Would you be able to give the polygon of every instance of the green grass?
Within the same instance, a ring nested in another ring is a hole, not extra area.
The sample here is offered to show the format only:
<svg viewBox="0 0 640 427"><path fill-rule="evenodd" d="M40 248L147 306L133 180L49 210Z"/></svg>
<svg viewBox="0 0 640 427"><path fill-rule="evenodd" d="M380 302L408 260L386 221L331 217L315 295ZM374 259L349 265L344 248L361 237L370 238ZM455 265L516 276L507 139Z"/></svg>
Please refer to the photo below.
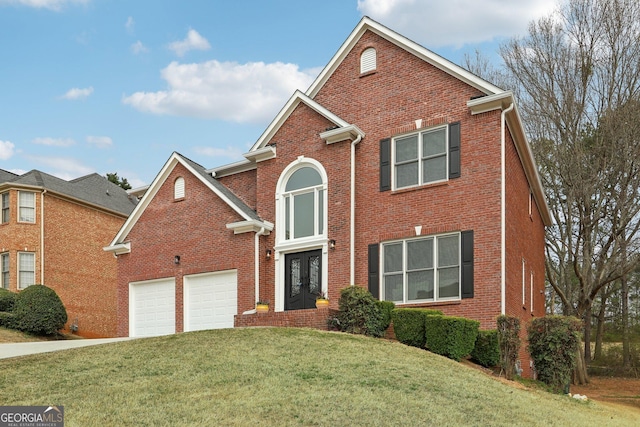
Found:
<svg viewBox="0 0 640 427"><path fill-rule="evenodd" d="M640 425L640 412L589 402L585 403L563 396L514 387L495 380L476 370L422 350L383 340L351 335L300 329L256 328L198 332L131 341L0 361L0 401L2 405L64 405L66 426L222 425L227 426L267 425L386 426L392 425L477 426L501 426Z"/></svg>

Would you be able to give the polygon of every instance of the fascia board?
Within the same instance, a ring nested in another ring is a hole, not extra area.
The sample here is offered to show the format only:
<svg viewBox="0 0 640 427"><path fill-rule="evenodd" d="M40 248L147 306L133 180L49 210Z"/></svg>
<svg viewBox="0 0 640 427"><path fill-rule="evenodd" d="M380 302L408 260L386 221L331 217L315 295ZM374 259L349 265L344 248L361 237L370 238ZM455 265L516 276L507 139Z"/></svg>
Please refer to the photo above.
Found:
<svg viewBox="0 0 640 427"><path fill-rule="evenodd" d="M275 225L267 221L262 222L254 220L247 221L243 221L226 224L226 228L234 231L234 234L240 234L248 232L258 232L264 228L266 232L265 231L265 235L270 234Z"/></svg>
<svg viewBox="0 0 640 427"><path fill-rule="evenodd" d="M243 160L229 164L220 166L210 169L206 170L206 172L217 178L244 172L251 170L256 169L256 163L247 159L243 159Z"/></svg>
<svg viewBox="0 0 640 427"><path fill-rule="evenodd" d="M303 102L312 109L337 125L343 127L348 125L348 123L341 119L300 91L296 90L275 118L252 147L249 152L250 153L264 147L267 142L271 139L284 122L295 109L301 101Z"/></svg>
<svg viewBox="0 0 640 427"><path fill-rule="evenodd" d="M352 141L355 140L358 136L363 137L365 136L365 133L355 125L349 125L345 127L340 127L323 132L319 135L321 139L325 140L327 144L331 144L349 139Z"/></svg>
<svg viewBox="0 0 640 427"><path fill-rule="evenodd" d="M363 17L360 22L345 41L331 60L305 93L313 99L324 84L337 68L365 32L369 30L389 41L399 47L413 54L446 73L487 94L495 94L503 91L503 90L455 64L436 54L405 37L374 21L367 17Z"/></svg>
<svg viewBox="0 0 640 427"><path fill-rule="evenodd" d="M125 242L127 243L122 243L110 246L104 247L103 246L103 251L108 252L113 252L115 256L128 253L132 252L131 251L131 246L130 242Z"/></svg>
<svg viewBox="0 0 640 427"><path fill-rule="evenodd" d="M110 246L114 246L121 244L155 196L160 188L164 183L171 172L178 163L182 164L190 173L196 177L203 183L245 220L252 220L245 213L222 193L196 171L176 153L174 152L154 180L134 210L111 243Z"/></svg>

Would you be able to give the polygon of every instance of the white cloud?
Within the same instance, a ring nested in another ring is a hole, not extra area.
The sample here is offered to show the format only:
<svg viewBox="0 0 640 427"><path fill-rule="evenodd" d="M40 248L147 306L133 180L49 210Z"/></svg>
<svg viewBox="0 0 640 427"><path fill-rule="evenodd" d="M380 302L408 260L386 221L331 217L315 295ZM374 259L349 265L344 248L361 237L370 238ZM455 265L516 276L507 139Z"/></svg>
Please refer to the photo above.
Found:
<svg viewBox="0 0 640 427"><path fill-rule="evenodd" d="M58 11L68 4L86 4L91 0L0 0L0 5L7 4L12 5L16 4L39 9L47 9L51 10Z"/></svg>
<svg viewBox="0 0 640 427"><path fill-rule="evenodd" d="M133 18L134 17L129 16L126 21L125 26L127 33L132 34L134 33L135 29L135 22Z"/></svg>
<svg viewBox="0 0 640 427"><path fill-rule="evenodd" d="M209 50L211 47L208 41L203 37L196 31L192 29L190 29L187 34L187 36L184 40L178 41L173 42L168 45L168 48L176 53L180 58L186 53L191 50Z"/></svg>
<svg viewBox="0 0 640 427"><path fill-rule="evenodd" d="M296 89L306 90L316 76L316 69L311 72L301 71L296 64L275 63L267 64L260 62L241 64L233 62L220 62L214 60L203 63L180 64L174 61L161 71L162 78L167 81L169 89L156 92L137 92L123 98L123 103L128 104L141 111L152 113L226 120L241 123L252 123L263 124L273 118Z"/></svg>
<svg viewBox="0 0 640 427"><path fill-rule="evenodd" d="M112 146L113 142L111 138L110 137L102 136L88 136L87 135L86 140L90 145L94 145L98 148L107 148Z"/></svg>
<svg viewBox="0 0 640 427"><path fill-rule="evenodd" d="M32 140L34 144L50 146L61 147L67 147L71 146L75 144L74 140L70 138L57 138L43 137L39 137Z"/></svg>
<svg viewBox="0 0 640 427"><path fill-rule="evenodd" d="M557 4L557 0L520 0L516 1L494 0L450 0L445 2L429 0L358 0L358 11L428 48L451 46L458 48L467 43L471 44L491 41L499 37L510 37L525 32L529 22L553 11Z"/></svg>
<svg viewBox="0 0 640 427"><path fill-rule="evenodd" d="M232 159L237 159L242 157L242 154L248 150L243 151L235 147L229 146L225 148L205 147L194 147L194 150L198 155L217 158L222 157Z"/></svg>
<svg viewBox="0 0 640 427"><path fill-rule="evenodd" d="M46 168L46 172L59 178L67 180L74 179L78 177L90 174L94 172L91 168L84 165L75 158L42 156L28 156L29 160L45 166ZM45 169L45 168L38 168L41 170ZM52 169L52 173L48 171Z"/></svg>
<svg viewBox="0 0 640 427"><path fill-rule="evenodd" d="M130 46L130 48L131 52L137 55L138 54L145 53L149 51L149 49L139 40L138 40Z"/></svg>
<svg viewBox="0 0 640 427"><path fill-rule="evenodd" d="M3 160L7 160L12 157L15 151L15 146L12 142L8 141L4 141L0 140L0 159Z"/></svg>
<svg viewBox="0 0 640 427"><path fill-rule="evenodd" d="M89 96L93 93L93 87L86 88L73 88L68 91L63 95L61 97L62 99L73 100L81 99L85 98Z"/></svg>

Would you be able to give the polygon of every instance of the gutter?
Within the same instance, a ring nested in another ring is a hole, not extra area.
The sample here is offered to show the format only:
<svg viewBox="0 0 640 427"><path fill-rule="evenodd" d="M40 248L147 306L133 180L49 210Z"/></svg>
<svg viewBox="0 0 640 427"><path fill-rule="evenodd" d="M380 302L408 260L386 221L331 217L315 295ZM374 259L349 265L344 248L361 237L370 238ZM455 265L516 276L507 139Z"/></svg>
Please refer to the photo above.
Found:
<svg viewBox="0 0 640 427"><path fill-rule="evenodd" d="M351 142L351 166L350 189L350 285L355 286L355 212L355 180L356 176L355 171L355 146L362 140L362 136L360 133L356 139Z"/></svg>
<svg viewBox="0 0 640 427"><path fill-rule="evenodd" d="M254 253L254 271L255 301L256 305L259 300L259 286L260 274L259 270L260 266L259 257L259 237L263 235L268 231L265 227L261 227L261 229L255 234ZM255 307L242 313L243 315L248 314L256 314L256 309Z"/></svg>
<svg viewBox="0 0 640 427"><path fill-rule="evenodd" d="M506 230L506 151L505 147L506 139L505 120L506 114L514 109L514 103L511 103L510 106L505 109L501 112L501 314L506 315Z"/></svg>
<svg viewBox="0 0 640 427"><path fill-rule="evenodd" d="M41 269L40 282L41 284L46 285L45 280L45 257L44 228L44 196L46 192L47 194L47 189L44 189L41 193L41 206L40 223L41 221L40 228L40 265Z"/></svg>

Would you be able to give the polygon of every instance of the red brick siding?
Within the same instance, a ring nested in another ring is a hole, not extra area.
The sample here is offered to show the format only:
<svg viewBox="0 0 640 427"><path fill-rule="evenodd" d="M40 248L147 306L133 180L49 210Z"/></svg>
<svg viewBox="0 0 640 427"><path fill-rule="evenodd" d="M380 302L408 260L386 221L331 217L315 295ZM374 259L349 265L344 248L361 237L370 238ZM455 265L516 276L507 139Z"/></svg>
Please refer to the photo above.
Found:
<svg viewBox="0 0 640 427"><path fill-rule="evenodd" d="M257 189L256 170L248 171L220 178L218 179L246 204L253 209L256 209L256 193Z"/></svg>
<svg viewBox="0 0 640 427"><path fill-rule="evenodd" d="M57 197L48 191L44 196L44 279L41 270L41 249L42 199L41 192L36 192L36 223L30 224L17 222L17 190L10 190L11 218L9 222L0 226L0 237L3 253L10 253L10 290L17 291L17 253L23 251L34 252L36 263L35 283L41 283L55 290L65 305L69 319L66 328L77 319L79 328L77 334L86 337L108 337L116 335L115 291L116 287L116 261L111 254L105 253L102 249L113 237L125 221L125 217L110 214L81 204Z"/></svg>
<svg viewBox="0 0 640 427"><path fill-rule="evenodd" d="M238 314L255 307L253 258L254 242L254 233L234 235L232 230L226 229L226 224L241 221L242 217L225 203L209 188L181 165L177 164L127 236L125 240L131 242L131 253L118 256L118 336L129 336L129 283L160 278L176 277L176 332L183 332L183 276L200 273L238 269ZM185 181L185 198L178 201L174 200L173 186L175 179L181 176ZM181 257L179 266L174 264L174 255Z"/></svg>

